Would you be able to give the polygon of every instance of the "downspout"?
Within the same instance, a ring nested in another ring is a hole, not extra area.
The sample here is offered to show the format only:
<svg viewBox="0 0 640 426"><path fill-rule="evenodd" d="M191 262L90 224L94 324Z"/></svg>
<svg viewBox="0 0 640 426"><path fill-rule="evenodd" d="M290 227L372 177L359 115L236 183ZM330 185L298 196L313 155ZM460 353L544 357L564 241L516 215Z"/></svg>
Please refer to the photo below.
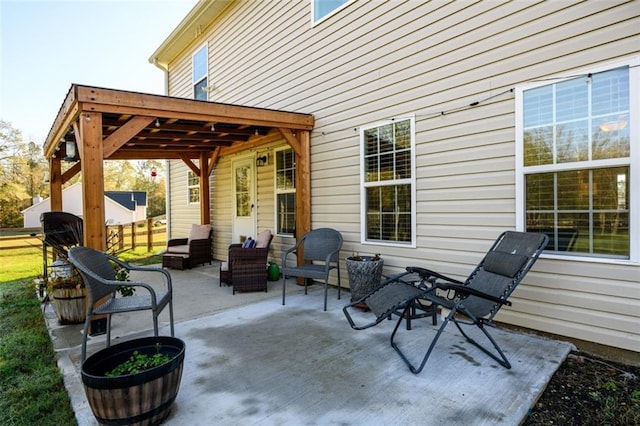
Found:
<svg viewBox="0 0 640 426"><path fill-rule="evenodd" d="M166 228L166 237L167 241L169 240L171 235L171 217L170 213L171 201L171 190L170 192L171 184L170 161L165 159L165 206ZM169 94L169 73L168 66L164 66L160 64L157 58L153 58L153 64L164 72L164 94L168 96Z"/></svg>

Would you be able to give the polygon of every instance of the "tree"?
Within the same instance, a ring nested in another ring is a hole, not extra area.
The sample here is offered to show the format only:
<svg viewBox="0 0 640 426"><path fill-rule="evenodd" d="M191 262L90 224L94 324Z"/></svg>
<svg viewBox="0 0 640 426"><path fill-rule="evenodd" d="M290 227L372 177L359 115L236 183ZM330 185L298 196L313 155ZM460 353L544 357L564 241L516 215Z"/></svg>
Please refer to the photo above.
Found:
<svg viewBox="0 0 640 426"><path fill-rule="evenodd" d="M21 227L23 223L21 211L30 206L34 195L41 195L36 192L44 187L43 179L45 167L43 158L37 154L39 147L34 143L25 144L22 139L22 133L8 122L0 120L0 227Z"/></svg>
<svg viewBox="0 0 640 426"><path fill-rule="evenodd" d="M165 189L164 170L163 163L158 161L142 161L137 163L136 181L132 190L143 191L147 192L147 217L157 217L166 213L165 194Z"/></svg>

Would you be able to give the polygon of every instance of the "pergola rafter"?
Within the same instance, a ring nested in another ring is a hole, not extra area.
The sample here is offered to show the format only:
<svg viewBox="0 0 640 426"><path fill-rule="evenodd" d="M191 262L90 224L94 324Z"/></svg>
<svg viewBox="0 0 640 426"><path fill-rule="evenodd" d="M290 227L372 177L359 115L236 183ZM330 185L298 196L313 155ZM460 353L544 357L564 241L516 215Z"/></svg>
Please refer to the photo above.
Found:
<svg viewBox="0 0 640 426"><path fill-rule="evenodd" d="M221 157L283 139L289 143L296 153L297 177L297 233L310 231L310 195L309 154L310 132L314 125L314 116L305 114L155 95L77 85L72 85L59 111L45 143L44 153L50 165L51 210L62 210L62 184L78 173L82 173L85 245L102 250L106 248L104 205L103 160L147 160L180 159L199 177L201 194L209 194L209 177ZM78 156L74 165L62 174L61 161L66 155L66 141L77 143ZM204 196L200 206L201 223L210 223L210 200Z"/></svg>

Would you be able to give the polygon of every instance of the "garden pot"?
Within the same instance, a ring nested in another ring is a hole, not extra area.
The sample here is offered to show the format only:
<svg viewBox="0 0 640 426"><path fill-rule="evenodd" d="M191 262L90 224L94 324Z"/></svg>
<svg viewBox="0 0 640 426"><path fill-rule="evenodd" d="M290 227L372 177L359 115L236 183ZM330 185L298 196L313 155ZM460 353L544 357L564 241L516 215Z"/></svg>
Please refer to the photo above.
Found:
<svg viewBox="0 0 640 426"><path fill-rule="evenodd" d="M71 324L82 323L85 321L87 308L86 303L86 288L77 288L74 287L70 288L53 288L50 295L56 314L58 320L60 324Z"/></svg>
<svg viewBox="0 0 640 426"><path fill-rule="evenodd" d="M268 273L268 281L275 281L279 280L280 276L280 269L278 265L274 262L269 262Z"/></svg>
<svg viewBox="0 0 640 426"><path fill-rule="evenodd" d="M182 374L185 351L185 343L176 337L158 336L135 339L120 343L101 350L91 356L83 363L81 373L87 399L94 415L100 424L107 425L157 425L167 418L178 392ZM171 358L167 363L135 374L112 377L105 376L106 372L110 371L130 358L134 351L144 354L152 355L157 352L156 345L160 343L160 352L168 354Z"/></svg>
<svg viewBox="0 0 640 426"><path fill-rule="evenodd" d="M380 257L366 256L346 257L346 264L349 280L349 284L351 291L351 301L357 301L369 293L381 283L382 273L384 262Z"/></svg>

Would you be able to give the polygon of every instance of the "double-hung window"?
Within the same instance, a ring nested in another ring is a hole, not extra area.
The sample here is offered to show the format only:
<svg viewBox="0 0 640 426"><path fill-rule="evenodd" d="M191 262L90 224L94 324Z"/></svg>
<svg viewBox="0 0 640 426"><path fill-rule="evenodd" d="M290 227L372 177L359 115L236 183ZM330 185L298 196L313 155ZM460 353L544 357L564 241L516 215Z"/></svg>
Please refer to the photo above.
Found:
<svg viewBox="0 0 640 426"><path fill-rule="evenodd" d="M278 235L294 236L296 223L296 188L295 181L296 171L295 154L292 148L288 148L275 151L275 188L276 218L275 222Z"/></svg>
<svg viewBox="0 0 640 426"><path fill-rule="evenodd" d="M550 240L546 251L550 254L638 260L638 227L640 223L639 193L640 189L640 144L638 129L640 115L638 109L638 61L610 66L580 75L520 88L516 91L517 113L516 137L517 141L518 211L519 229L548 233Z"/></svg>
<svg viewBox="0 0 640 426"><path fill-rule="evenodd" d="M188 170L187 180L188 202L189 204L200 203L200 179L198 175L193 172L194 171Z"/></svg>
<svg viewBox="0 0 640 426"><path fill-rule="evenodd" d="M360 132L361 142L361 234L363 243L399 245L415 247L416 231L415 208L416 204L415 191L415 119L411 117L393 119L386 122L362 127Z"/></svg>
<svg viewBox="0 0 640 426"><path fill-rule="evenodd" d="M207 84L208 66L208 50L206 44L194 54L192 58L192 76L193 98L197 100L208 100Z"/></svg>

